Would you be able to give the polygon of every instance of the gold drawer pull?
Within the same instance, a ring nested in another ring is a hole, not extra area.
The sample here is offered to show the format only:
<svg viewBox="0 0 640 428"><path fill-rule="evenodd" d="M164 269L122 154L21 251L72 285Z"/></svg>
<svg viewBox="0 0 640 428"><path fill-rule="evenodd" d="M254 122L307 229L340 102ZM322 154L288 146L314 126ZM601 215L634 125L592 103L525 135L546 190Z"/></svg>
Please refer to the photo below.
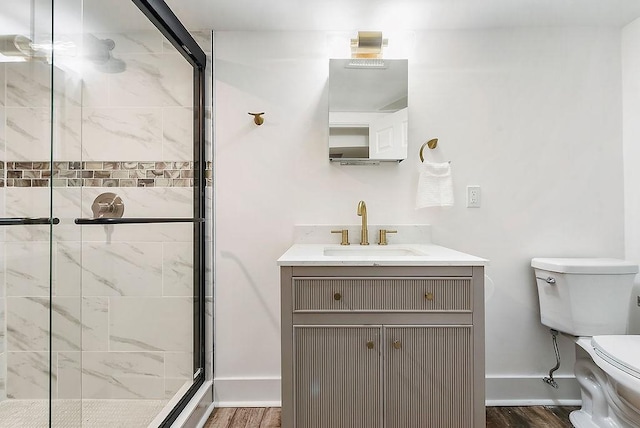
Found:
<svg viewBox="0 0 640 428"><path fill-rule="evenodd" d="M367 348L369 349L373 349L374 347L374 342L372 341L368 341L366 344Z"/></svg>
<svg viewBox="0 0 640 428"><path fill-rule="evenodd" d="M434 296L432 292L427 292L425 295L425 299L429 301L433 301L434 300Z"/></svg>
<svg viewBox="0 0 640 428"><path fill-rule="evenodd" d="M402 346L401 341L397 340L393 341L393 347L396 349L401 349Z"/></svg>
<svg viewBox="0 0 640 428"><path fill-rule="evenodd" d="M337 292L336 292L333 297L334 297L334 300L338 301L342 299L342 297L341 293Z"/></svg>

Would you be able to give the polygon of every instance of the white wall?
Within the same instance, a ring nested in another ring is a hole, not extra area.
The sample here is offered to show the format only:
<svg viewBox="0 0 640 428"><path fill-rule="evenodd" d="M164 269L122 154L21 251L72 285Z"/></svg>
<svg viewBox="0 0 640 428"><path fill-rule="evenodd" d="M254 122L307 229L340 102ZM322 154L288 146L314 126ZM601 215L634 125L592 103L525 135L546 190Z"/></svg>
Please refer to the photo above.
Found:
<svg viewBox="0 0 640 428"><path fill-rule="evenodd" d="M525 402L577 398L574 384L565 381L557 392L539 381L555 363L548 330L540 325L536 288L529 262L534 256L624 256L620 30L595 28L563 29L536 29L420 32L409 38L416 42L406 50L409 61L409 158L401 163L371 167L335 165L327 161L327 93L328 59L332 54L329 33L216 32L216 140L214 173L216 221L216 357L217 399L224 404L279 401L279 273L275 260L291 245L294 224L357 224L356 202L366 200L371 224L432 224L434 242L490 259L487 287L487 353L488 399L498 402ZM426 140L439 137L439 148L426 154L431 160L452 160L456 202L454 208L414 210L419 146ZM464 208L465 187L471 184L482 185L482 208ZM563 365L559 376L571 376L573 345L562 338ZM246 112L265 111L265 124L258 128Z"/></svg>
<svg viewBox="0 0 640 428"><path fill-rule="evenodd" d="M623 120L624 187L625 211L625 254L627 259L640 264L640 202L640 146L638 142L640 135L640 122L638 118L640 114L640 49L640 19L637 19L624 28L622 32ZM631 332L640 335L640 307L637 303L637 299L640 299L640 274L637 278L637 284L634 291L630 308Z"/></svg>
<svg viewBox="0 0 640 428"><path fill-rule="evenodd" d="M638 142L640 135L640 122L637 118L640 113L640 80L638 76L640 72L640 51L637 47L640 43L640 18L623 28L622 40L623 104L624 108L623 121L623 142L625 193L625 248L626 254L629 259L640 263L640 225L637 220L640 216L640 199L638 195L640 191L640 168L638 167L640 159L640 146Z"/></svg>

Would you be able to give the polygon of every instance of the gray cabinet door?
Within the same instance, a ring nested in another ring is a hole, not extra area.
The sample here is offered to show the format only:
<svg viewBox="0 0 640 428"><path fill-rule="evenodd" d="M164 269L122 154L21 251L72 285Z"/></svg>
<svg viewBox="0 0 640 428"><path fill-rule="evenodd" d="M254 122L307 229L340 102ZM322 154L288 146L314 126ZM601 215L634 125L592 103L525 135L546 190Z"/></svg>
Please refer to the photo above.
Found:
<svg viewBox="0 0 640 428"><path fill-rule="evenodd" d="M293 358L294 362L294 419L296 428L378 428L382 426L382 406L381 393L382 387L380 342L381 334L381 326L294 326Z"/></svg>
<svg viewBox="0 0 640 428"><path fill-rule="evenodd" d="M384 410L385 428L468 428L474 426L473 415L473 339L472 326L385 326L383 334L384 372Z"/></svg>

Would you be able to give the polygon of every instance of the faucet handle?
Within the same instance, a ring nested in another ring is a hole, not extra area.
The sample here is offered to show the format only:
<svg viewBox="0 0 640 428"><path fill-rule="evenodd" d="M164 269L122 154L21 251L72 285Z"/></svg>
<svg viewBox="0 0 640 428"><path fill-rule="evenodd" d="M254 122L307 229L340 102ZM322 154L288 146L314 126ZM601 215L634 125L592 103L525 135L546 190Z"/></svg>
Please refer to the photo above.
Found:
<svg viewBox="0 0 640 428"><path fill-rule="evenodd" d="M341 244L339 245L350 245L348 235L348 229L343 229L341 230L332 230L331 233L341 233Z"/></svg>
<svg viewBox="0 0 640 428"><path fill-rule="evenodd" d="M388 244L387 239L387 234L390 233L397 233L397 230L390 230L380 229L379 232L379 240L378 245L386 245Z"/></svg>

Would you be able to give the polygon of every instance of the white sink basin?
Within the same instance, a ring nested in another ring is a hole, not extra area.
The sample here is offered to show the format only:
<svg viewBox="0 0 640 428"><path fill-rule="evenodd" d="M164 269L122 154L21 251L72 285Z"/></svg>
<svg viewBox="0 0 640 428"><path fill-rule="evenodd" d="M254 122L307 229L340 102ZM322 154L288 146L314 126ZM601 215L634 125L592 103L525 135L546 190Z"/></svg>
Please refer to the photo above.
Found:
<svg viewBox="0 0 640 428"><path fill-rule="evenodd" d="M343 257L400 257L423 256L427 254L408 247L397 247L375 246L361 246L330 247L326 247L323 252L324 256Z"/></svg>

